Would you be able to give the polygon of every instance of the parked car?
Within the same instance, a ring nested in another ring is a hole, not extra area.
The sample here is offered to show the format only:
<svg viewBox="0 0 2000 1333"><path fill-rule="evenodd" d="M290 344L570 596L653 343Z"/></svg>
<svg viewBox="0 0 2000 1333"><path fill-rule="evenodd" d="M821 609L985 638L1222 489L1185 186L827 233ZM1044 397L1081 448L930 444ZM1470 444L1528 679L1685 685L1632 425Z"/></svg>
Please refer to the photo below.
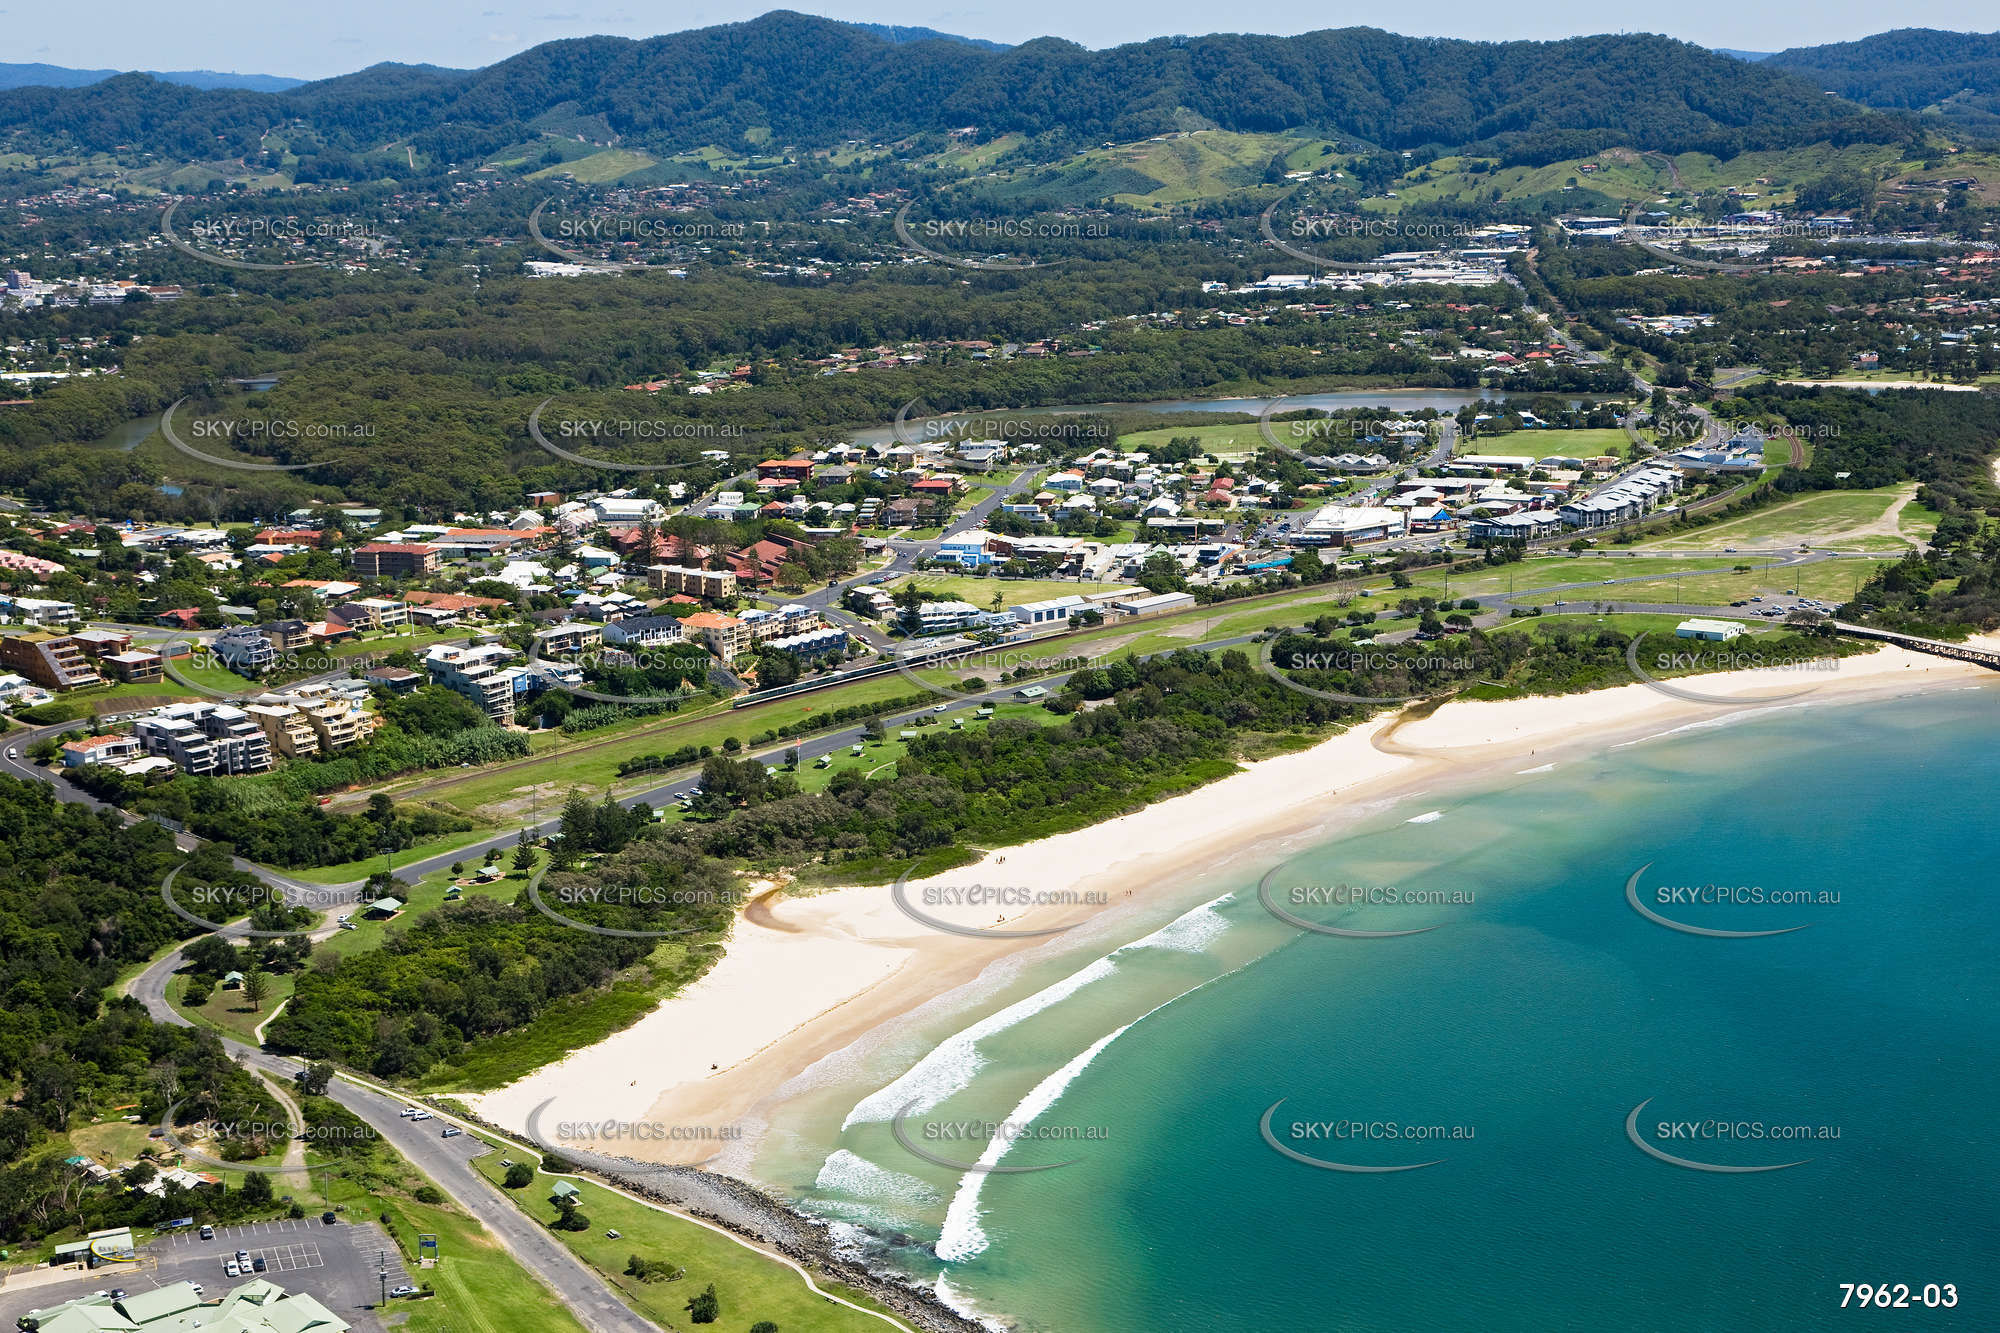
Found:
<svg viewBox="0 0 2000 1333"><path fill-rule="evenodd" d="M389 1290L389 1297L394 1298L410 1297L418 1294L418 1288L408 1284L401 1284Z"/></svg>
<svg viewBox="0 0 2000 1333"><path fill-rule="evenodd" d="M460 1135L464 1132L456 1126L448 1126L443 1129L442 1138L448 1138Z"/></svg>
<svg viewBox="0 0 2000 1333"><path fill-rule="evenodd" d="M266 1272L267 1266L267 1261L262 1257L258 1257L253 1260L252 1265L252 1271L258 1273Z"/></svg>
<svg viewBox="0 0 2000 1333"><path fill-rule="evenodd" d="M203 1224L200 1228L199 1235L201 1240L210 1240L214 1238L215 1234L215 1230L213 1226L208 1224Z"/></svg>
<svg viewBox="0 0 2000 1333"><path fill-rule="evenodd" d="M241 1276L241 1268L233 1259L225 1262L225 1274L227 1277L234 1278Z"/></svg>
<svg viewBox="0 0 2000 1333"><path fill-rule="evenodd" d="M337 1220L337 1214L333 1211L329 1210L322 1214L322 1222L326 1225L331 1225L335 1224Z"/></svg>

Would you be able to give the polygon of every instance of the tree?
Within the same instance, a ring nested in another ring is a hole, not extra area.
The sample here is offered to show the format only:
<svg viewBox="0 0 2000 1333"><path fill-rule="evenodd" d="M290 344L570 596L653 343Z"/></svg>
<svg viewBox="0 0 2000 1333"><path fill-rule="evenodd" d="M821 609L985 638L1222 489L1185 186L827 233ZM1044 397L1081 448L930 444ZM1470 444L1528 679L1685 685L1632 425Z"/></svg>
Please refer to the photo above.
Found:
<svg viewBox="0 0 2000 1333"><path fill-rule="evenodd" d="M269 1205L274 1200L274 1191L269 1173L262 1171L252 1171L247 1173L238 1191L240 1197L255 1208Z"/></svg>
<svg viewBox="0 0 2000 1333"><path fill-rule="evenodd" d="M535 863L535 851L524 830L521 841L517 845L512 856L511 866L516 872L525 873L531 870Z"/></svg>
<svg viewBox="0 0 2000 1333"><path fill-rule="evenodd" d="M263 1001L269 997L271 985L271 976L260 967L255 967L244 976L242 984L243 995L250 1005L253 1012L259 1010Z"/></svg>
<svg viewBox="0 0 2000 1333"><path fill-rule="evenodd" d="M334 1074L334 1068L329 1062L310 1062L295 1075L301 1094L312 1097L322 1097L326 1095Z"/></svg>
<svg viewBox="0 0 2000 1333"><path fill-rule="evenodd" d="M532 1166L518 1162L507 1168L504 1180L505 1187L509 1189L522 1189L533 1183L536 1174Z"/></svg>
<svg viewBox="0 0 2000 1333"><path fill-rule="evenodd" d="M750 1333L780 1333L779 1327L776 1323L766 1320L761 1320L751 1326Z"/></svg>
<svg viewBox="0 0 2000 1333"><path fill-rule="evenodd" d="M719 1302L712 1282L700 1293L690 1300L686 1307L689 1311L691 1322L699 1324L714 1323L719 1317Z"/></svg>

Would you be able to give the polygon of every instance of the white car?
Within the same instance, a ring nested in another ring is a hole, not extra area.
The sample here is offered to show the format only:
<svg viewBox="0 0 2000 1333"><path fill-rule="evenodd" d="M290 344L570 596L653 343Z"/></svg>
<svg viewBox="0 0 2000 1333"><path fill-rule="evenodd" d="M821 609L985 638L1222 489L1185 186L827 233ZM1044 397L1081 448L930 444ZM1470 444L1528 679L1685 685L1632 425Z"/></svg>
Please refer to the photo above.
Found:
<svg viewBox="0 0 2000 1333"><path fill-rule="evenodd" d="M225 1275L231 1278L235 1278L241 1276L241 1269L234 1259L225 1262Z"/></svg>
<svg viewBox="0 0 2000 1333"><path fill-rule="evenodd" d="M426 1110L418 1109L413 1112L410 1118L414 1121L421 1121L431 1119L433 1114Z"/></svg>

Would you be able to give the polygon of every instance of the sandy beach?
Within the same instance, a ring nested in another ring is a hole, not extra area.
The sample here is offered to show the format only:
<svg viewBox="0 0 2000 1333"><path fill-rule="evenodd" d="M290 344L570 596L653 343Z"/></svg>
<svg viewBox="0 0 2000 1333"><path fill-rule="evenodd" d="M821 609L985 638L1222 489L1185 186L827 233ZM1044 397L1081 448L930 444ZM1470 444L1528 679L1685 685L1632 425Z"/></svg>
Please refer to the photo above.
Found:
<svg viewBox="0 0 2000 1333"><path fill-rule="evenodd" d="M1385 715L1303 751L1262 761L1218 782L1106 823L1006 849L926 884L1030 887L1118 904L1170 892L1204 870L1357 809L1447 784L1468 783L1561 756L1764 708L1839 706L1992 680L1984 669L1892 647L1841 660L1833 672L1751 671L1677 679L1677 686L1741 703L1694 703L1636 683L1586 694L1492 702L1448 702L1425 718ZM793 1076L880 1026L975 978L995 962L1048 938L974 938L925 927L897 908L887 885L790 897L778 892L755 899L738 920L723 960L698 982L624 1031L500 1090L467 1099L487 1120L517 1130L540 1105L544 1139L563 1120L626 1121L677 1128L756 1125L760 1107ZM1105 909L1089 899L1014 909L929 905L913 882L907 896L929 914L961 926L1031 931L1077 923ZM652 1138L595 1145L626 1156L669 1163L700 1163L718 1152L713 1140Z"/></svg>

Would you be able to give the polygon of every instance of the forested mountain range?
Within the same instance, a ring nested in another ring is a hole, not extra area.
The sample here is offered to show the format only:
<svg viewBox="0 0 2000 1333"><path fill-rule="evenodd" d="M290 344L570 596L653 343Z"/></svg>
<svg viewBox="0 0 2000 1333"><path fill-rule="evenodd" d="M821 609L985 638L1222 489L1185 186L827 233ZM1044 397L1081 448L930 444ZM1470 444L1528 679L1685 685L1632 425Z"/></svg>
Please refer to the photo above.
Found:
<svg viewBox="0 0 2000 1333"><path fill-rule="evenodd" d="M994 50L953 39L893 41L861 27L782 11L752 21L639 40L599 36L550 42L475 72L387 64L275 94L185 88L130 74L81 90L34 88L0 93L0 133L95 151L134 148L192 161L252 153L266 131L294 121L288 139L312 138L317 152L361 153L404 141L435 162L460 162L537 135L537 119L599 118L625 144L659 152L744 143L746 132L768 131L770 143L808 148L855 139L881 141L966 126L1039 136L1052 154L1204 125L1247 132L1315 128L1394 149L1475 145L1565 156L1617 142L1648 150L1735 153L1815 142L1890 142L1908 133L1901 121L1825 95L1816 84L1657 35L1604 35L1549 42L1490 43L1407 37L1361 27L1282 37L1231 35L1160 39L1096 51L1049 37Z"/></svg>
<svg viewBox="0 0 2000 1333"><path fill-rule="evenodd" d="M76 88L88 86L119 75L121 71L110 69L81 69L42 63L0 63L0 89L33 86ZM163 82L205 89L220 88L237 88L263 92L278 92L303 85L305 80L281 76L200 70L185 71L144 71L147 76Z"/></svg>
<svg viewBox="0 0 2000 1333"><path fill-rule="evenodd" d="M1770 56L1763 65L1791 71L1845 98L1879 108L1914 110L1934 108L1959 125L1990 133L2000 129L2000 33L1981 34L1922 29L1901 29L1846 43L1792 49Z"/></svg>

